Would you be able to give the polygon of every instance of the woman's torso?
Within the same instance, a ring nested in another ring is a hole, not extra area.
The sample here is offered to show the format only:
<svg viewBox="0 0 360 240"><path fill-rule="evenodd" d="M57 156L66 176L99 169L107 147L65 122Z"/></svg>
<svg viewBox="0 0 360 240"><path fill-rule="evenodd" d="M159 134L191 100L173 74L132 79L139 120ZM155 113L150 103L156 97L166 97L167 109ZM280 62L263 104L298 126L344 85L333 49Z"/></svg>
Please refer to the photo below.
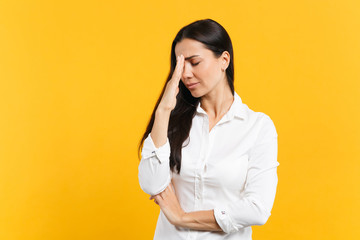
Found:
<svg viewBox="0 0 360 240"><path fill-rule="evenodd" d="M242 103L240 98L235 92L235 99L230 109L216 125L209 131L209 127L208 118L204 110L198 105L197 112L193 119L189 137L183 144L181 166L180 174L172 173L172 181L176 194L183 209L186 212L206 210L212 210L216 205L236 201L243 197L243 192L246 180L249 155L251 147L253 146L261 126L261 117L265 114L252 111L246 105ZM169 223L161 211L160 213L154 239L251 239L251 227L246 227L235 233L227 234L220 232L199 231L183 229L175 227Z"/></svg>

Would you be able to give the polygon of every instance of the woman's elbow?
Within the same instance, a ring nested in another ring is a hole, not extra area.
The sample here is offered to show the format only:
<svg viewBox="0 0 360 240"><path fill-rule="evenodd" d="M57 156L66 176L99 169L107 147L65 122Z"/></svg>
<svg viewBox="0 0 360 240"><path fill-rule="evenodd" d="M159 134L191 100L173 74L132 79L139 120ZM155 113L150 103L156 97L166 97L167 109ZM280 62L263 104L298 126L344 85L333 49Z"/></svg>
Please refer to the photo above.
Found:
<svg viewBox="0 0 360 240"><path fill-rule="evenodd" d="M144 192L148 194L154 196L152 195L157 195L155 194L156 190L151 184L149 184L145 181L139 181L140 187Z"/></svg>
<svg viewBox="0 0 360 240"><path fill-rule="evenodd" d="M156 195L160 193L167 187L170 182L171 181L166 181L164 185L164 183L162 184L158 182L146 181L139 181L141 189L146 193L152 196Z"/></svg>
<svg viewBox="0 0 360 240"><path fill-rule="evenodd" d="M171 177L170 170L168 162L159 163L157 158L150 158L148 159L142 159L138 167L138 177L140 186L142 190L146 193L151 195L155 195L163 191L171 181Z"/></svg>
<svg viewBox="0 0 360 240"><path fill-rule="evenodd" d="M264 225L267 221L270 215L264 212L259 212L257 211L253 213L252 214L247 216L247 219L245 223L241 221L238 225L239 230L240 228L252 226L256 225L259 226Z"/></svg>
<svg viewBox="0 0 360 240"><path fill-rule="evenodd" d="M271 215L265 212L264 212L262 213L256 218L255 223L254 225L258 225L260 226L265 224L269 218L270 216Z"/></svg>
<svg viewBox="0 0 360 240"><path fill-rule="evenodd" d="M260 226L265 224L269 218L271 214L269 210L267 210L263 203L257 199L255 198L248 198L248 203L249 209L251 209L248 215L248 223L246 224L247 226L258 225Z"/></svg>
<svg viewBox="0 0 360 240"><path fill-rule="evenodd" d="M157 194L161 192L167 187L171 180L169 175L165 176L158 175L158 176L143 174L140 171L138 176L140 188L146 193L152 196Z"/></svg>
<svg viewBox="0 0 360 240"><path fill-rule="evenodd" d="M260 205L256 202L252 202L253 205L256 210L255 209L255 214L253 216L253 223L250 225L258 225L260 226L265 224L268 220L271 214L269 210L268 212L262 205Z"/></svg>

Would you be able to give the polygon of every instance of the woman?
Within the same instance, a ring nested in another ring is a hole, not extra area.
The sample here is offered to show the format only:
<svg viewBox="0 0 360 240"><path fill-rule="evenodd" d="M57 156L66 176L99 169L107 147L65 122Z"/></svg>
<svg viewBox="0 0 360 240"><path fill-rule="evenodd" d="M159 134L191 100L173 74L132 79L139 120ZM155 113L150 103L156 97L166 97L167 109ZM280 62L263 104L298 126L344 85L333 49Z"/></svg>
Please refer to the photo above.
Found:
<svg viewBox="0 0 360 240"><path fill-rule="evenodd" d="M252 232L251 225L263 225L269 217L274 201L278 179L277 174L277 132L271 119L263 113L251 111L234 90L234 58L231 40L226 31L221 25L210 19L205 19L194 22L182 28L176 36L172 44L171 55L171 66L168 78L154 109L149 123L141 141L142 156L139 166L139 180L141 188L160 206L160 212L155 233L154 239L251 239Z"/></svg>

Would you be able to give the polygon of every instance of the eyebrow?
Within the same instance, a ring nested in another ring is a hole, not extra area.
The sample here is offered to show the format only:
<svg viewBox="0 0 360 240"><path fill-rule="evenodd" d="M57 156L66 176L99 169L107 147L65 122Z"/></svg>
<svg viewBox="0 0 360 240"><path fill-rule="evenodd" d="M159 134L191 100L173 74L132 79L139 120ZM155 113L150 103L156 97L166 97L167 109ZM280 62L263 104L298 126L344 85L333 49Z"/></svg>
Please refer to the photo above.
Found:
<svg viewBox="0 0 360 240"><path fill-rule="evenodd" d="M195 55L185 58L185 60L188 60L195 57L199 56L201 55Z"/></svg>

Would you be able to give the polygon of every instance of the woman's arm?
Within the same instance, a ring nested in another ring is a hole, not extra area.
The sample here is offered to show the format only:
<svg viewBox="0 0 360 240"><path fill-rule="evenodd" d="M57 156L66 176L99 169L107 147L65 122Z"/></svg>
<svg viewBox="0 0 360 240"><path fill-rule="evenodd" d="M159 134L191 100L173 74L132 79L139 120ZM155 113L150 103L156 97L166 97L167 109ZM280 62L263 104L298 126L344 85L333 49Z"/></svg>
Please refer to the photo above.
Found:
<svg viewBox="0 0 360 240"><path fill-rule="evenodd" d="M171 181L171 173L169 165L170 147L167 136L170 114L176 105L176 97L179 91L178 85L182 74L184 63L184 58L182 55L178 60L175 70L172 77L168 82L165 89L161 100L156 110L154 122L151 132L145 140L143 146L141 155L142 157L138 168L139 172L138 175L140 186L143 190L145 192L151 195L157 194L165 189Z"/></svg>
<svg viewBox="0 0 360 240"><path fill-rule="evenodd" d="M160 207L171 224L181 227L186 228L197 230L218 231L222 231L222 230L216 221L213 210L201 211L197 211L185 213L182 209L179 203L171 184L163 191L159 194L155 196L151 197L151 199L155 199L155 203L157 203Z"/></svg>
<svg viewBox="0 0 360 240"><path fill-rule="evenodd" d="M143 191L151 195L155 195L164 190L171 180L170 171L169 161L170 151L170 147L167 136L167 132L170 112L158 108L155 114L155 118L153 127L151 132L144 142L142 150L142 157L138 169L139 171L138 176L140 185Z"/></svg>
<svg viewBox="0 0 360 240"><path fill-rule="evenodd" d="M177 225L181 227L197 230L218 231L222 231L215 218L214 214L214 210L208 210L206 211L198 211L186 213L183 216L181 220Z"/></svg>
<svg viewBox="0 0 360 240"><path fill-rule="evenodd" d="M154 144L156 148L157 148L164 145L167 141L167 137L168 127L171 110L159 108L156 110L154 124L150 134Z"/></svg>
<svg viewBox="0 0 360 240"><path fill-rule="evenodd" d="M225 203L217 206L212 210L204 211L198 211L186 213L182 210L174 192L167 187L165 191L153 197L160 207L165 215L172 224L183 227L198 230L216 231L221 230L227 233L239 231L242 228L254 225L264 225L271 214L270 212L273 205L278 181L277 172L277 167L279 164L277 161L277 133L274 125L270 118L266 116L264 119L263 127L257 142L251 151L245 189L244 193L244 197L234 202Z"/></svg>
<svg viewBox="0 0 360 240"><path fill-rule="evenodd" d="M216 220L225 233L229 233L238 231L243 228L255 225L262 225L266 223L271 214L271 212L275 198L278 181L277 170L279 163L277 160L278 147L277 134L274 124L268 115L264 115L262 119L262 126L254 146L250 149L249 156L249 160L245 187L242 198L237 201L228 203L221 203L215 206L214 213Z"/></svg>

